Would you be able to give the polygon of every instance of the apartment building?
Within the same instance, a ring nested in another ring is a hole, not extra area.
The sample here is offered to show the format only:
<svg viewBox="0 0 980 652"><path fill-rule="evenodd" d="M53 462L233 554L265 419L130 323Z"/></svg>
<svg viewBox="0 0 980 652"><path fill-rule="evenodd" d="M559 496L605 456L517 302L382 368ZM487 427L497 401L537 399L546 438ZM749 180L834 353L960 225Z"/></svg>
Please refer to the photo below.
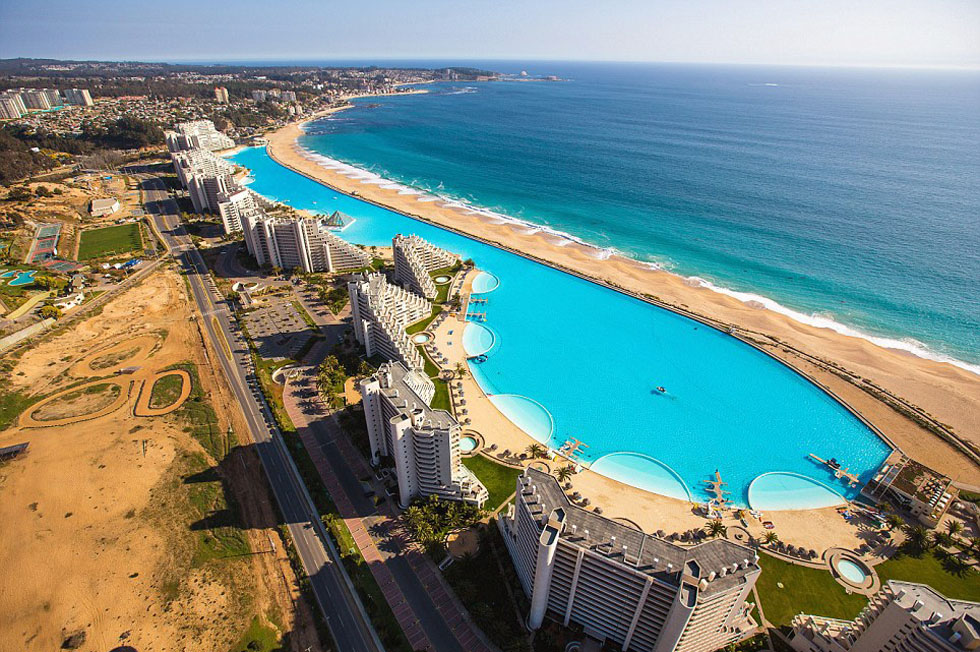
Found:
<svg viewBox="0 0 980 652"><path fill-rule="evenodd" d="M264 90L253 90L251 93L252 100L258 103L266 102L267 98L267 92Z"/></svg>
<svg viewBox="0 0 980 652"><path fill-rule="evenodd" d="M626 651L649 652L709 652L741 639L756 627L749 614L753 605L745 603L761 571L755 551L724 539L711 540L692 546L679 546L572 504L553 476L529 467L517 480L515 503L498 523L530 605L527 623L533 629L539 628L547 616L567 626L573 622L582 627L588 636Z"/></svg>
<svg viewBox="0 0 980 652"><path fill-rule="evenodd" d="M442 498L467 502L482 506L489 497L487 489L462 463L459 446L461 427L453 416L445 410L434 410L429 406L435 391L433 383L420 369L408 369L399 362L382 364L375 375L361 381L360 388L371 449L372 463L377 465L385 456L393 461L399 489L400 504L404 509L414 498L436 495Z"/></svg>
<svg viewBox="0 0 980 652"><path fill-rule="evenodd" d="M65 90L64 93L65 100L71 105L86 106L91 106L95 105L88 89L80 89L74 88Z"/></svg>
<svg viewBox="0 0 980 652"><path fill-rule="evenodd" d="M957 652L980 649L980 603L948 599L927 585L890 580L870 601L867 607L852 621L808 615L799 615L793 618L790 639L793 649L802 652Z"/></svg>
<svg viewBox="0 0 980 652"><path fill-rule="evenodd" d="M424 366L423 358L405 330L407 326L431 315L431 305L428 300L414 293L389 283L382 273L356 274L348 285L354 330L357 341L365 346L368 356L379 355L389 360L397 361L409 369L418 369Z"/></svg>
<svg viewBox="0 0 980 652"><path fill-rule="evenodd" d="M227 88L223 87L215 87L214 92L215 98L218 103L225 104L229 104L229 94Z"/></svg>
<svg viewBox="0 0 980 652"><path fill-rule="evenodd" d="M418 294L430 299L436 298L437 289L431 277L430 272L454 265L461 260L460 256L435 246L416 235L406 236L399 234L393 239L393 250L396 282Z"/></svg>
<svg viewBox="0 0 980 652"><path fill-rule="evenodd" d="M174 152L171 156L175 171L182 186L187 190L195 211L219 213L219 195L227 196L235 193L239 188L232 175L235 166L228 161L216 156L206 149L192 149Z"/></svg>
<svg viewBox="0 0 980 652"><path fill-rule="evenodd" d="M0 119L17 119L27 113L27 108L24 103L19 94L15 92L8 92L0 94Z"/></svg>
<svg viewBox="0 0 980 652"><path fill-rule="evenodd" d="M248 252L254 256L258 264L303 271L307 273L344 271L361 268L371 263L371 254L337 237L322 217L304 217L294 214L283 216L271 215L254 205L258 198L253 195L250 199L243 198L240 193L227 197L222 215L223 221L228 214L228 223L234 224L233 213L240 221Z"/></svg>
<svg viewBox="0 0 980 652"><path fill-rule="evenodd" d="M52 108L47 91L49 89L36 89L31 88L27 89L20 89L19 93L27 109L32 110L47 110Z"/></svg>
<svg viewBox="0 0 980 652"><path fill-rule="evenodd" d="M213 122L209 120L198 120L175 124L175 131L170 131L165 134L167 146L171 153L196 149L215 151L231 148L235 146L234 140L216 129Z"/></svg>

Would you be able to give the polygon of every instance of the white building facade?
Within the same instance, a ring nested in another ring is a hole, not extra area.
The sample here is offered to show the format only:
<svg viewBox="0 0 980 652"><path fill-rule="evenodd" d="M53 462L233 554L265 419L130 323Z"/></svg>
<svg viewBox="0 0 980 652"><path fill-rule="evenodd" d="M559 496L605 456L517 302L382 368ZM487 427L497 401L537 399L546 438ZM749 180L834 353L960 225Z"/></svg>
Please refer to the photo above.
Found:
<svg viewBox="0 0 980 652"><path fill-rule="evenodd" d="M197 120L176 124L174 131L165 132L166 141L169 151L174 152L197 149L216 151L235 147L234 140L216 129L213 122L209 120Z"/></svg>
<svg viewBox="0 0 980 652"><path fill-rule="evenodd" d="M799 615L793 618L790 639L793 649L802 652L960 652L980 649L980 603L948 599L927 585L891 580L870 600L868 606L852 621L808 615Z"/></svg>
<svg viewBox="0 0 980 652"><path fill-rule="evenodd" d="M395 270L395 280L404 287L429 299L436 298L437 290L429 272L455 265L461 260L460 256L435 246L416 235L406 236L399 234L393 239L393 251Z"/></svg>
<svg viewBox="0 0 980 652"><path fill-rule="evenodd" d="M383 273L356 274L348 285L354 330L357 341L365 347L368 356L380 355L386 359L399 362L410 370L424 368L424 361L416 346L406 332L406 327L430 315L431 303L423 297L388 282Z"/></svg>
<svg viewBox="0 0 980 652"><path fill-rule="evenodd" d="M295 269L307 273L348 271L364 267L371 263L371 254L336 236L322 218L297 216L283 217L271 216L256 205L260 198L245 190L251 197L245 198L238 194L232 197L222 206L221 215L227 226L234 226L235 217L240 221L247 248L259 265L267 265L284 269Z"/></svg>
<svg viewBox="0 0 980 652"><path fill-rule="evenodd" d="M375 375L361 381L360 386L371 449L372 463L377 465L385 456L393 461L398 482L401 507L407 507L414 498L436 495L443 499L458 500L482 506L488 498L488 491L462 462L459 447L461 427L449 412L432 409L429 404L435 392L434 384L420 369L409 370L399 362L384 363Z"/></svg>
<svg viewBox="0 0 980 652"><path fill-rule="evenodd" d="M760 573L756 551L723 539L711 540L689 547L682 547L571 504L554 476L529 468L518 478L515 502L498 522L521 583L530 600L528 627L539 629L546 616L565 625L578 624L591 637L625 651L648 652L711 652L743 638L756 627L749 614L753 605L745 603Z"/></svg>

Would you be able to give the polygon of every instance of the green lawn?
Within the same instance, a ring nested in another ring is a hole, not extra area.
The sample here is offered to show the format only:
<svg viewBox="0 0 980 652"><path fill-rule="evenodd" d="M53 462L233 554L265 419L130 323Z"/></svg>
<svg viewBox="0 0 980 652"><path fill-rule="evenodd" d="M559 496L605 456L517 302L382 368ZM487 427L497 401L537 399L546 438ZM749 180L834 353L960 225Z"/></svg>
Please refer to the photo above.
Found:
<svg viewBox="0 0 980 652"><path fill-rule="evenodd" d="M124 224L82 231L78 257L79 261L116 254L124 254L132 252L138 252L142 250L142 241L138 222Z"/></svg>
<svg viewBox="0 0 980 652"><path fill-rule="evenodd" d="M828 570L811 569L778 560L762 553L759 564L763 570L756 583L763 611L767 619L775 626L788 625L794 615L802 613L845 619L853 619L869 602L865 596L846 593L844 587L836 582Z"/></svg>
<svg viewBox="0 0 980 652"><path fill-rule="evenodd" d="M515 492L516 484L516 479L522 470L503 465L481 455L471 457L463 457L463 464L472 471L488 490L489 498L484 507L487 511L493 511L506 501Z"/></svg>
<svg viewBox="0 0 980 652"><path fill-rule="evenodd" d="M438 305L433 305L430 316L406 328L406 333L412 335L425 330L435 318L437 316L442 312L442 307Z"/></svg>
<svg viewBox="0 0 980 652"><path fill-rule="evenodd" d="M252 620L249 627L238 642L238 643L231 648L231 652L275 652L281 649L279 642L279 638L278 633L274 627L262 623L257 615Z"/></svg>
<svg viewBox="0 0 980 652"><path fill-rule="evenodd" d="M171 405L179 398L183 385L183 378L178 375L167 375L155 381L151 389L151 393L149 403L149 407L155 409L166 407Z"/></svg>
<svg viewBox="0 0 980 652"><path fill-rule="evenodd" d="M918 556L902 553L875 567L881 581L896 580L924 583L949 598L972 601L980 601L980 573L972 569L968 569L957 575L946 570L942 561L931 552L925 552Z"/></svg>

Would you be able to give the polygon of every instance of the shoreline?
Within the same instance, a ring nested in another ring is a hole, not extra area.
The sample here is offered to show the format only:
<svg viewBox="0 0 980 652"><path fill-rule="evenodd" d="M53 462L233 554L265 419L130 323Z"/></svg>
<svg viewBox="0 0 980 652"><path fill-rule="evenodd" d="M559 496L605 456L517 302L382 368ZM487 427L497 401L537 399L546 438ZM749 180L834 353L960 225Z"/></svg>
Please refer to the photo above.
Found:
<svg viewBox="0 0 980 652"><path fill-rule="evenodd" d="M917 357L907 351L885 348L868 340L801 322L779 312L746 302L651 265L617 255L595 255L602 250L529 223L498 218L462 203L431 196L420 202L421 193L404 194L376 183L364 183L365 177L353 178L318 164L300 149L297 139L304 133L298 121L269 134L268 154L279 164L335 190L475 239L704 322L724 331L735 325L735 335L795 369L837 398L884 435L883 440L962 482L980 485L980 466L974 453L980 437L980 415L973 396L980 395L980 377L953 364ZM874 399L888 409L869 416L852 396L842 396L840 385L846 381L863 393L880 395ZM947 458L928 448L945 449L960 456L958 463L946 464ZM816 379L813 371L826 372Z"/></svg>

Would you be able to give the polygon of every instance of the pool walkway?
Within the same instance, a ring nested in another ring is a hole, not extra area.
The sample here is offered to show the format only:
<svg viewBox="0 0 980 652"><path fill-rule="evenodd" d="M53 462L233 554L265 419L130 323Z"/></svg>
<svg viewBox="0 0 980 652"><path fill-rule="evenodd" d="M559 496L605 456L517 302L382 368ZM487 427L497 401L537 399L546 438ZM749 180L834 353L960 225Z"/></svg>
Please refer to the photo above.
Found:
<svg viewBox="0 0 980 652"><path fill-rule="evenodd" d="M414 649L451 650L482 652L497 650L485 638L453 593L434 564L408 535L399 521L396 509L387 501L376 507L373 500L364 496L359 478L372 476L372 471L329 412L317 401L315 410L310 411L301 384L306 379L315 379L315 366L300 367L298 374L287 380L283 395L283 403L339 512L399 623ZM317 360L323 356L324 345L319 344L307 360Z"/></svg>

